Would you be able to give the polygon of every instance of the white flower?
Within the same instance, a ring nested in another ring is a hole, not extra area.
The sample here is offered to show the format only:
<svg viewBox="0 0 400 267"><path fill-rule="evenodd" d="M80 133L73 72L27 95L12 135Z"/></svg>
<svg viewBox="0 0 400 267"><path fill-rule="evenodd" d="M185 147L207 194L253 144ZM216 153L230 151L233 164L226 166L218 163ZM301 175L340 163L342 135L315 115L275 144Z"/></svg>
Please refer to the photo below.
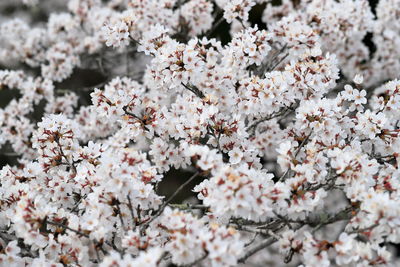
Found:
<svg viewBox="0 0 400 267"><path fill-rule="evenodd" d="M120 21L115 24L102 26L102 30L104 35L106 39L106 45L115 47L115 48L127 46L129 43L129 35L130 37L128 25L124 22Z"/></svg>
<svg viewBox="0 0 400 267"><path fill-rule="evenodd" d="M228 154L230 158L229 160L231 164L238 164L241 160L243 156L243 153L241 149L237 147L236 147L231 150Z"/></svg>
<svg viewBox="0 0 400 267"><path fill-rule="evenodd" d="M357 74L353 79L353 82L356 84L362 84L364 79L362 75L361 74Z"/></svg>
<svg viewBox="0 0 400 267"><path fill-rule="evenodd" d="M361 104L365 104L367 103L367 99L365 98L366 94L366 91L364 90L360 91L356 90L353 90L354 103L357 105Z"/></svg>

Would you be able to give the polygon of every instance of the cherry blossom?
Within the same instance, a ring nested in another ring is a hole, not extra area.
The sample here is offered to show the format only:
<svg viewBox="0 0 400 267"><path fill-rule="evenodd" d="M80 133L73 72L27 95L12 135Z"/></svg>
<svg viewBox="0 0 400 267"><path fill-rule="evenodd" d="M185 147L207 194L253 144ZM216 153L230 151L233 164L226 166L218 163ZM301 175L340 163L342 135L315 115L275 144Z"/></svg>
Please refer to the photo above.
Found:
<svg viewBox="0 0 400 267"><path fill-rule="evenodd" d="M112 0L108 1L92 0L5 0L0 3L1 14L0 23L0 154L3 165L0 170L0 265L19 266L340 266L399 266L397 252L400 241L400 79L400 48L399 0L379 0L374 7L365 0L288 1L274 2L263 0Z"/></svg>

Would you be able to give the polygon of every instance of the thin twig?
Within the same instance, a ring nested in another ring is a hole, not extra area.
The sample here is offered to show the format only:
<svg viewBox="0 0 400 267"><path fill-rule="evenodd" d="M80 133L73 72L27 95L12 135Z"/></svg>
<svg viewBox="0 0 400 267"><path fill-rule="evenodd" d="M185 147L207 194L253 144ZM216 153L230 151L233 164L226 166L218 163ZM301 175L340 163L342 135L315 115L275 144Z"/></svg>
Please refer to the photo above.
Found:
<svg viewBox="0 0 400 267"><path fill-rule="evenodd" d="M127 197L128 201L128 208L129 208L132 220L134 223L135 228L136 226L136 225L134 213L132 204L131 199L128 193Z"/></svg>
<svg viewBox="0 0 400 267"><path fill-rule="evenodd" d="M270 68L267 69L267 71L271 71L273 70L285 60L289 54L288 53L284 55L286 56L284 56L275 64Z"/></svg>
<svg viewBox="0 0 400 267"><path fill-rule="evenodd" d="M83 199L87 196L85 195L81 197L80 198L75 205L71 210L71 213L76 211L78 208Z"/></svg>
<svg viewBox="0 0 400 267"><path fill-rule="evenodd" d="M223 16L221 16L218 20L218 21L214 23L212 27L212 28L204 35L208 38L212 37L211 36L222 22L225 20ZM221 12L220 10L216 16L217 17L222 13L222 9Z"/></svg>
<svg viewBox="0 0 400 267"><path fill-rule="evenodd" d="M292 109L292 107L285 107L273 113L252 123L250 126L248 126L246 130L250 132L250 136L254 136L256 131L257 126L261 123L267 121L272 120L270 119L276 118L281 116L285 116L291 113Z"/></svg>
<svg viewBox="0 0 400 267"><path fill-rule="evenodd" d="M192 205L188 203L186 204L169 204L170 207L184 210L201 209L199 210L205 209L209 209L209 207L205 205Z"/></svg>
<svg viewBox="0 0 400 267"><path fill-rule="evenodd" d="M263 240L259 243L250 248L248 251L246 251L244 255L240 258L238 260L239 263L243 263L250 257L259 251L277 242L280 237L274 232L276 232L280 231L282 228L283 227L279 228L274 231L270 230L268 231L270 236L269 238ZM294 230L298 230L304 226L304 224L296 227Z"/></svg>
<svg viewBox="0 0 400 267"><path fill-rule="evenodd" d="M295 160L298 155L301 149L306 143L309 139L310 135L311 137L311 132L302 142L298 147L294 155L294 158ZM290 169L291 171L290 166L281 177L279 177L278 181L284 181L286 177L286 176L290 171Z"/></svg>
<svg viewBox="0 0 400 267"><path fill-rule="evenodd" d="M182 266L187 267L197 266L198 264L199 263L205 259L207 258L208 254L207 252L206 254L201 257L193 262L189 264L185 265Z"/></svg>
<svg viewBox="0 0 400 267"><path fill-rule="evenodd" d="M302 142L297 149L297 150L295 153L294 158L295 160L298 155L301 149L306 143L309 139L310 135L311 137L311 132L310 134L308 134L304 140Z"/></svg>
<svg viewBox="0 0 400 267"><path fill-rule="evenodd" d="M87 238L89 238L91 237L87 234L75 229L71 228L68 226L62 223L54 222L55 221L50 221L46 220L46 223L54 226L60 227L64 229L68 230L77 234L81 236L83 236Z"/></svg>
<svg viewBox="0 0 400 267"><path fill-rule="evenodd" d="M243 263L250 257L259 251L271 245L277 241L278 240L273 237L271 237L269 238L264 240L257 244L251 248L240 258L238 260L239 263Z"/></svg>
<svg viewBox="0 0 400 267"><path fill-rule="evenodd" d="M117 210L119 217L121 225L124 230L125 232L126 230L125 224L122 217L122 214L119 204L116 205L117 209Z"/></svg>
<svg viewBox="0 0 400 267"><path fill-rule="evenodd" d="M201 173L199 172L197 172L194 174L184 183L169 197L167 201L165 201L161 207L158 210L153 217L143 224L141 228L141 232L145 230L147 226L159 216L160 216L169 203L175 198L178 193L192 181Z"/></svg>
<svg viewBox="0 0 400 267"><path fill-rule="evenodd" d="M205 96L203 92L198 89L198 88L194 86L190 86L183 83L181 83L184 87L193 93L197 96L202 99L206 97Z"/></svg>
<svg viewBox="0 0 400 267"><path fill-rule="evenodd" d="M45 223L51 225L63 228L63 229L68 230L77 234L81 236L85 237L94 242L97 244L99 244L99 242L90 238L89 234L84 233L78 230L72 228L62 223L46 220ZM121 253L119 249L114 245L116 244L111 243L108 241L104 241L104 243L108 245L120 253Z"/></svg>
<svg viewBox="0 0 400 267"><path fill-rule="evenodd" d="M259 234L260 233L255 233L252 239L244 245L246 247L250 246L255 241Z"/></svg>
<svg viewBox="0 0 400 267"><path fill-rule="evenodd" d="M371 226L359 229L357 229L347 232L348 234L352 234L356 233L358 234L366 232L371 230L380 225L377 223L376 223L372 225Z"/></svg>

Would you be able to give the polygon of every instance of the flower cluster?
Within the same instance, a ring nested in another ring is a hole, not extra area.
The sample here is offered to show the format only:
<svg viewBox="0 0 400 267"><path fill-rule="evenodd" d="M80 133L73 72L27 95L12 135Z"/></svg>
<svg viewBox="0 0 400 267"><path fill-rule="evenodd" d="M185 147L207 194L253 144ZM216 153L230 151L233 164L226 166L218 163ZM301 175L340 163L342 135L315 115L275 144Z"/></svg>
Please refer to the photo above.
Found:
<svg viewBox="0 0 400 267"><path fill-rule="evenodd" d="M0 17L0 185L0 266L234 266L242 264L246 266L396 266L400 264L396 251L400 242L400 48L400 0L381 0L372 8L366 0L321 0L272 2L264 0L68 0L19 1L3 0L0 9L8 10Z"/></svg>

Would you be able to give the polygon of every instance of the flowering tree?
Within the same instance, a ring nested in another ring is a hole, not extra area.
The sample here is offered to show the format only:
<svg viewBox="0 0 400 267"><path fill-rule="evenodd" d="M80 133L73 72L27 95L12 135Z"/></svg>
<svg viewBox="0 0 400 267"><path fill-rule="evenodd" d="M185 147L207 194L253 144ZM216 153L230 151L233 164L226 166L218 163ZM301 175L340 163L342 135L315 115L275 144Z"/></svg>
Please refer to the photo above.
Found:
<svg viewBox="0 0 400 267"><path fill-rule="evenodd" d="M3 166L0 172L0 266L7 266L196 266L298 266L342 266L396 265L395 244L400 243L400 80L396 80L400 72L400 0L381 0L372 9L367 0L284 0L280 3L261 0L43 0L3 0L1 6L13 6L16 12L1 16L0 39L0 94L11 96L0 110L0 143L2 154L16 156L16 163ZM92 69L104 76L105 80L93 87L65 88L65 82L83 69ZM178 173L179 185L164 197L161 187L170 187L171 173ZM263 9L262 24L256 25L252 20L252 11ZM185 191L188 198L183 200L176 197ZM220 32L224 25L229 26L229 32Z"/></svg>

